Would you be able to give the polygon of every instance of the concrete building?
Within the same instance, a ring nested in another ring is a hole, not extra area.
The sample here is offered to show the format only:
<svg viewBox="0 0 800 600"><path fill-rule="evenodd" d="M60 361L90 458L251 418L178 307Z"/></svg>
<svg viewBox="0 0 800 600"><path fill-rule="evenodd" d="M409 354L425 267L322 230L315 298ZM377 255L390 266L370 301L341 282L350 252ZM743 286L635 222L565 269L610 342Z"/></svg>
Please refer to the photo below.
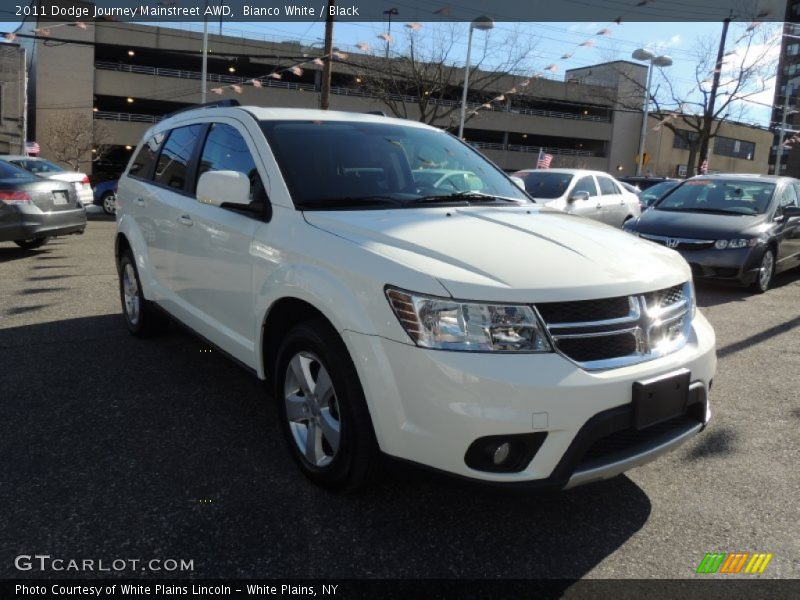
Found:
<svg viewBox="0 0 800 600"><path fill-rule="evenodd" d="M787 0L787 4L776 83L772 114L772 124L776 131L774 142L770 154L770 174L776 173L775 167L777 146L779 142L777 130L781 124L783 116L783 109L786 98L787 86L790 80L795 80L791 91L786 118L788 132L783 139L791 138L800 127L800 121L793 111L797 109L798 93L800 89L800 0ZM792 148L784 150L781 160L780 174L795 177L800 177L800 145L794 144Z"/></svg>
<svg viewBox="0 0 800 600"><path fill-rule="evenodd" d="M24 117L26 104L26 69L25 50L17 44L6 43L0 46L0 154L17 154L24 153L25 145L25 121Z"/></svg>
<svg viewBox="0 0 800 600"><path fill-rule="evenodd" d="M42 156L48 156L47 132L52 122L90 117L95 127L95 155L87 148L81 168L99 179L115 176L125 165L131 149L147 127L169 112L201 101L201 32L116 22L97 22L85 29L67 26L53 30L51 41L31 40L29 136L42 146ZM470 96L470 108L476 108L491 97L517 86L520 93L508 96L505 102L482 110L467 122L464 137L499 165L508 170L534 167L540 147L555 157L552 165L614 170L620 165L632 172L641 114L613 110L617 81L568 72L566 82L537 77L523 90L521 77L504 76L482 97ZM298 57L317 57L321 51L295 42L268 42L229 35L209 35L208 87L242 84L242 94L236 94L227 86L223 96L209 95L208 101L233 96L243 104L290 107L318 107L322 68L310 62L303 65L303 75L284 73L280 80L264 78L261 89L248 84L250 80L297 62ZM331 109L361 112L389 109L361 81L360 73L382 59L350 52L347 60L333 63ZM435 101L455 106L459 104L461 76L455 85L439 94ZM454 130L453 121L433 123ZM51 43L56 38L74 43ZM416 98L406 98L413 107ZM642 71L641 66L624 63Z"/></svg>

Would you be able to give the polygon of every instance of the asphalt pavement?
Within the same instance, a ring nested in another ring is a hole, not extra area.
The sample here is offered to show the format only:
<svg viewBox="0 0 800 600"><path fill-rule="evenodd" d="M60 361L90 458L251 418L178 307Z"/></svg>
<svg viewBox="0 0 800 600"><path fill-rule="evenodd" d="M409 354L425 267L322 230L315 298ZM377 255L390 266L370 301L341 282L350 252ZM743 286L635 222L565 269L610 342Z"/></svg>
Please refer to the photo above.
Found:
<svg viewBox="0 0 800 600"><path fill-rule="evenodd" d="M47 554L60 558L192 560L194 570L170 575L199 577L438 578L691 578L706 552L767 552L775 555L762 577L800 578L800 301L800 270L778 277L773 290L761 296L731 288L699 287L699 306L718 332L719 367L711 397L713 420L708 429L674 453L612 480L553 495L515 492L459 483L419 470L389 466L379 484L357 495L334 496L307 483L291 462L278 429L276 408L261 382L178 326L157 339L143 341L130 337L122 322L113 253L114 222L95 216L83 236L62 237L33 252L0 242L0 578L66 575L17 570L13 560L20 554Z"/></svg>

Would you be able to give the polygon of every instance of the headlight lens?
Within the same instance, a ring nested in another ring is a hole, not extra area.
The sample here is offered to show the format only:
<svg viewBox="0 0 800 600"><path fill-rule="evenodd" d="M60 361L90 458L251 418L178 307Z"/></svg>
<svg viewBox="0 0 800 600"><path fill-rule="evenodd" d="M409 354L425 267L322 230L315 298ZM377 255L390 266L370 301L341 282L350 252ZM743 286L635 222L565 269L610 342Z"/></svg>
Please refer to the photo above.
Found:
<svg viewBox="0 0 800 600"><path fill-rule="evenodd" d="M723 239L715 241L715 248L721 250L726 249L736 249L756 246L759 242L758 238L738 238L729 240Z"/></svg>
<svg viewBox="0 0 800 600"><path fill-rule="evenodd" d="M441 298L420 295L392 288L386 288L386 296L396 316L407 333L418 346L435 349L482 352L551 352L551 347L532 307L525 305L510 305L482 303L467 303Z"/></svg>

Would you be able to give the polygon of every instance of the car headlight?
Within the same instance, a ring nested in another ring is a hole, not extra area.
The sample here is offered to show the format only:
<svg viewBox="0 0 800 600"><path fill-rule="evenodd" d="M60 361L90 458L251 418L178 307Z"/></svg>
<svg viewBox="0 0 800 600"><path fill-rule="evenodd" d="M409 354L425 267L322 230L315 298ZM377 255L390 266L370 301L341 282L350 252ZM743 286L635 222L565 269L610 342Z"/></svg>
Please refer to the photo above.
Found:
<svg viewBox="0 0 800 600"><path fill-rule="evenodd" d="M390 305L403 328L418 346L433 349L481 352L551 352L551 347L536 314L531 306L464 302L449 299L420 295L388 287L385 292Z"/></svg>
<svg viewBox="0 0 800 600"><path fill-rule="evenodd" d="M738 238L728 240L724 239L718 240L714 243L715 248L721 250L726 249L736 249L756 246L759 242L759 238Z"/></svg>

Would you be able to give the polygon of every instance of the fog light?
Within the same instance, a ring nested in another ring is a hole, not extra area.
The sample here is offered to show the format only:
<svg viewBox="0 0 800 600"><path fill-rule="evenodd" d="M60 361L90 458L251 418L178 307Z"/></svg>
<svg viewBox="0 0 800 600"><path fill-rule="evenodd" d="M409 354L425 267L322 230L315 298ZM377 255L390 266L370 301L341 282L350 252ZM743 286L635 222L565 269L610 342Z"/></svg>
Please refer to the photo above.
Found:
<svg viewBox="0 0 800 600"><path fill-rule="evenodd" d="M510 446L508 442L504 442L497 447L493 454L493 463L498 466L504 463L507 459L510 453Z"/></svg>

